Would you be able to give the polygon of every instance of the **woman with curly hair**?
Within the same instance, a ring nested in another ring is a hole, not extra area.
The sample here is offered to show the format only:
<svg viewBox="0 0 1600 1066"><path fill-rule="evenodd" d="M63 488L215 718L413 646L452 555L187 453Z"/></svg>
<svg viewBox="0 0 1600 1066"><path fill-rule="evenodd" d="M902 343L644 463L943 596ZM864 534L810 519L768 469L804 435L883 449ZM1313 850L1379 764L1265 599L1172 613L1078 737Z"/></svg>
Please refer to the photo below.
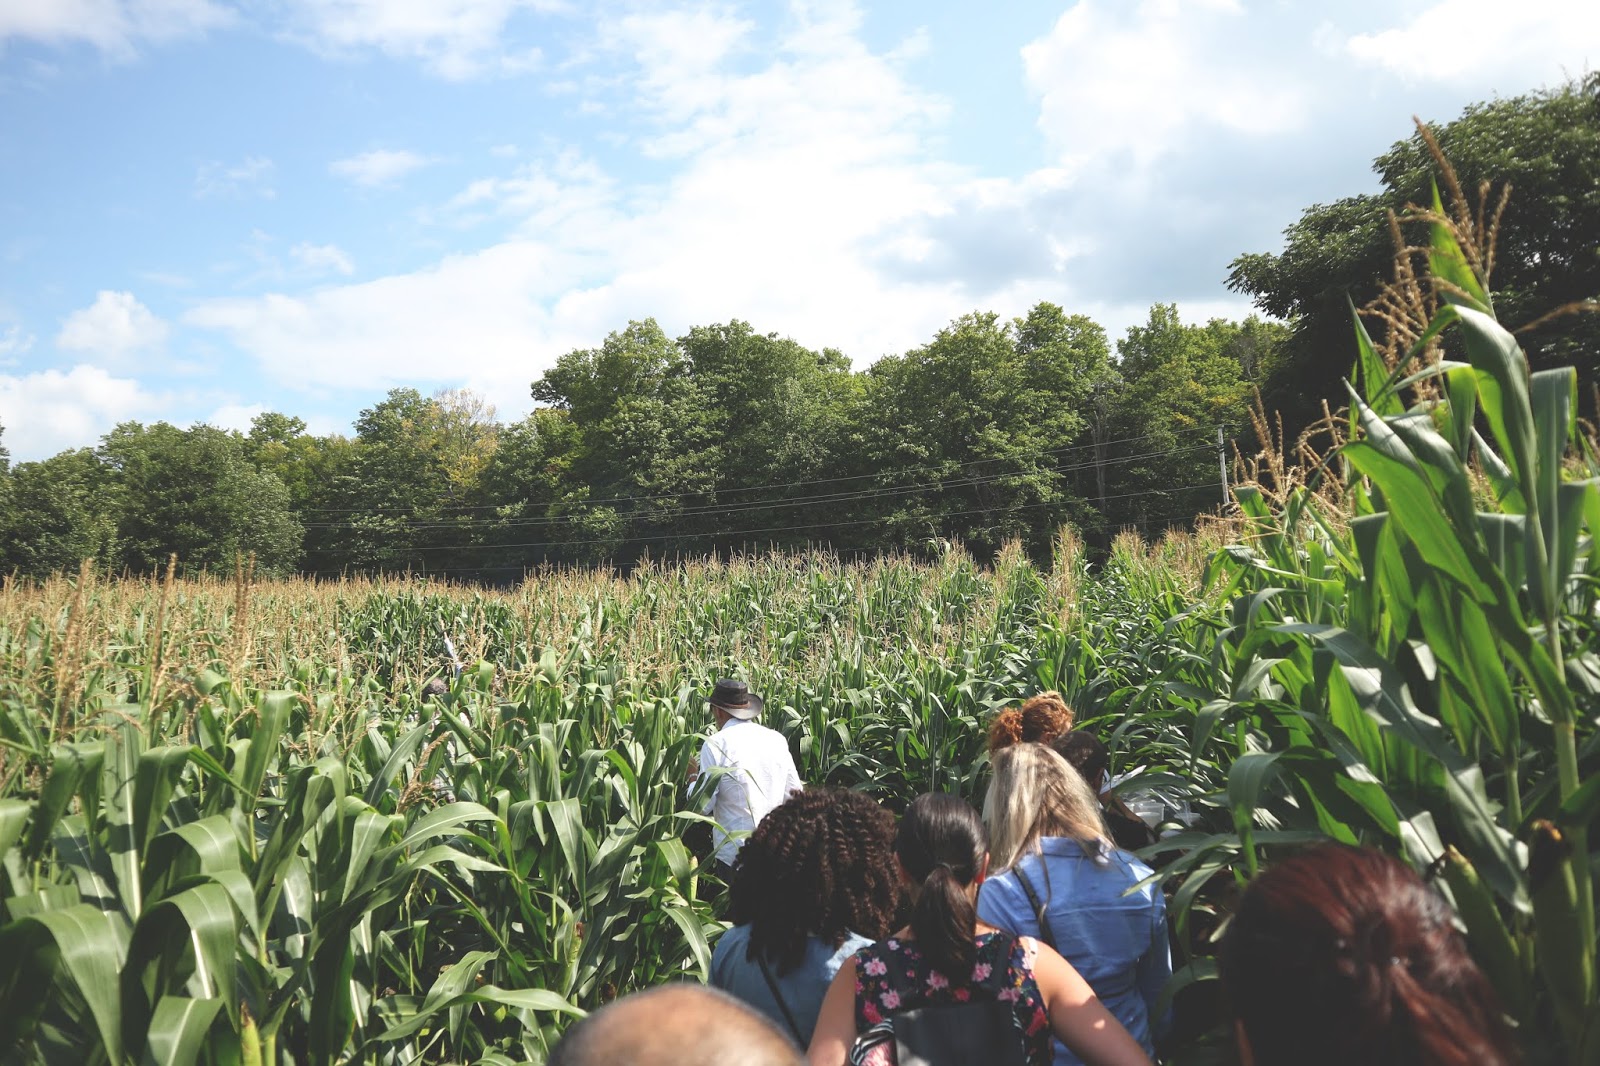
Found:
<svg viewBox="0 0 1600 1066"><path fill-rule="evenodd" d="M826 989L846 958L890 931L900 891L892 854L896 830L893 816L864 794L840 789L812 787L793 796L769 814L744 844L730 887L730 919L736 924L719 939L712 961L711 984L728 991L772 1019L803 1048L809 1043Z"/></svg>
<svg viewBox="0 0 1600 1066"><path fill-rule="evenodd" d="M988 736L988 750L990 754L1019 743L1033 743L1048 744L1071 730L1074 722L1074 712L1057 691L1052 690L1037 694L1022 703L1020 707L1008 707L997 715L991 724Z"/></svg>

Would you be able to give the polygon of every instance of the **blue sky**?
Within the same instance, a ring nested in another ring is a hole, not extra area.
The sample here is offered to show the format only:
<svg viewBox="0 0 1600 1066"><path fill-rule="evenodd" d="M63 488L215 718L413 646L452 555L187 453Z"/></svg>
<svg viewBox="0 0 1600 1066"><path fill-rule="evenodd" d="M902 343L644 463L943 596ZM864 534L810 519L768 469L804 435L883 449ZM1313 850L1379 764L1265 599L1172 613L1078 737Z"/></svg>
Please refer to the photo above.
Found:
<svg viewBox="0 0 1600 1066"><path fill-rule="evenodd" d="M528 385L565 350L593 346L630 319L654 316L672 333L732 318L849 354L859 366L925 342L945 322L971 309L1020 314L1041 298L1096 317L1116 336L1157 301L1176 301L1187 320L1249 311L1222 283L1235 254L1279 248L1281 231L1307 205L1374 188L1369 160L1410 131L1410 116L1447 121L1470 102L1556 83L1600 64L1600 5L1587 1L1399 0L1322 5L1234 0L718 3L486 0L0 0L0 425L17 460L89 444L122 419L200 421L241 429L262 409L300 414L319 432L348 432L354 416L395 386L478 389L509 419L529 408Z"/></svg>

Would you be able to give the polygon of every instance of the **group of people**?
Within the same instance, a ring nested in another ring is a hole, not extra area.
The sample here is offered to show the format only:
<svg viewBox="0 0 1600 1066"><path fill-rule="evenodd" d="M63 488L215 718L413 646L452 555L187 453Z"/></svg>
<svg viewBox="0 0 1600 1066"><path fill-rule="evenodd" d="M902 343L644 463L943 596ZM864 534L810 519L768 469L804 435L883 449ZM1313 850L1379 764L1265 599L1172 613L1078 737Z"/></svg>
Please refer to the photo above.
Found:
<svg viewBox="0 0 1600 1066"><path fill-rule="evenodd" d="M989 734L992 775L981 815L959 797L934 792L918 797L899 819L858 791L803 786L782 736L754 722L762 703L740 682L718 682L710 700L719 728L702 750L698 774L717 774L702 786L718 828L714 855L728 882L730 928L712 955L711 991L678 988L629 997L574 1027L551 1063L619 1061L586 1057L605 1042L640 1038L633 1061L720 1062L719 1040L738 1039L744 1050L727 1061L797 1063L802 1048L812 1066L908 1066L957 1062L1146 1064L1165 1021L1161 993L1172 973L1164 899L1151 869L1119 843L1145 840L1111 798L1099 795L1106 770L1104 746L1073 724L1071 709L1053 692L997 715ZM1516 1061L1511 1035L1488 982L1468 957L1447 905L1405 865L1376 851L1327 844L1284 862L1252 882L1230 925L1218 958L1245 1066L1285 1063L1510 1063ZM639 1020L657 1014L724 1019L699 1030L700 1050L687 1058L651 1058L667 1030Z"/></svg>

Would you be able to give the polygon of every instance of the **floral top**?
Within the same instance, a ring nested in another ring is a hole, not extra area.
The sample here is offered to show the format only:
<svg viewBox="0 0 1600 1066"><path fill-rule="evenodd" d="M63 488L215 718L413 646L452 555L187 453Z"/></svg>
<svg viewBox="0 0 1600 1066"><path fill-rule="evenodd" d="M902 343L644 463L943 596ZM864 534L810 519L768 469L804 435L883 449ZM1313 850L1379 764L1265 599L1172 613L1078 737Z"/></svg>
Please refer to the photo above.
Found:
<svg viewBox="0 0 1600 1066"><path fill-rule="evenodd" d="M1051 1060L1051 1029L1044 1001L1033 974L1038 942L1028 937L1017 937L1004 933L987 933L976 936L976 961L971 974L959 982L933 968L914 942L892 937L856 952L855 1016L857 1033L866 1033L901 1011L931 1005L961 1003L993 998L1012 1002L1012 1022L1023 1038L1029 1066L1048 1066Z"/></svg>

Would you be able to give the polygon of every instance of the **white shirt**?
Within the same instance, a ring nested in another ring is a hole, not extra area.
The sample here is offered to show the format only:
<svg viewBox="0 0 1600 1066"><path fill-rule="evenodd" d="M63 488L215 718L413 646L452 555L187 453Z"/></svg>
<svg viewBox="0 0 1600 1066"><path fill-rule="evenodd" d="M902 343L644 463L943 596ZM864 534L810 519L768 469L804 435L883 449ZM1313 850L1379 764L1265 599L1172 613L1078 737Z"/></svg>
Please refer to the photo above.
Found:
<svg viewBox="0 0 1600 1066"><path fill-rule="evenodd" d="M749 720L731 719L703 745L699 759L701 774L721 765L735 768L720 778L706 810L718 824L712 831L716 859L732 865L746 837L731 838L728 834L752 832L766 815L803 787L785 737L776 731Z"/></svg>

